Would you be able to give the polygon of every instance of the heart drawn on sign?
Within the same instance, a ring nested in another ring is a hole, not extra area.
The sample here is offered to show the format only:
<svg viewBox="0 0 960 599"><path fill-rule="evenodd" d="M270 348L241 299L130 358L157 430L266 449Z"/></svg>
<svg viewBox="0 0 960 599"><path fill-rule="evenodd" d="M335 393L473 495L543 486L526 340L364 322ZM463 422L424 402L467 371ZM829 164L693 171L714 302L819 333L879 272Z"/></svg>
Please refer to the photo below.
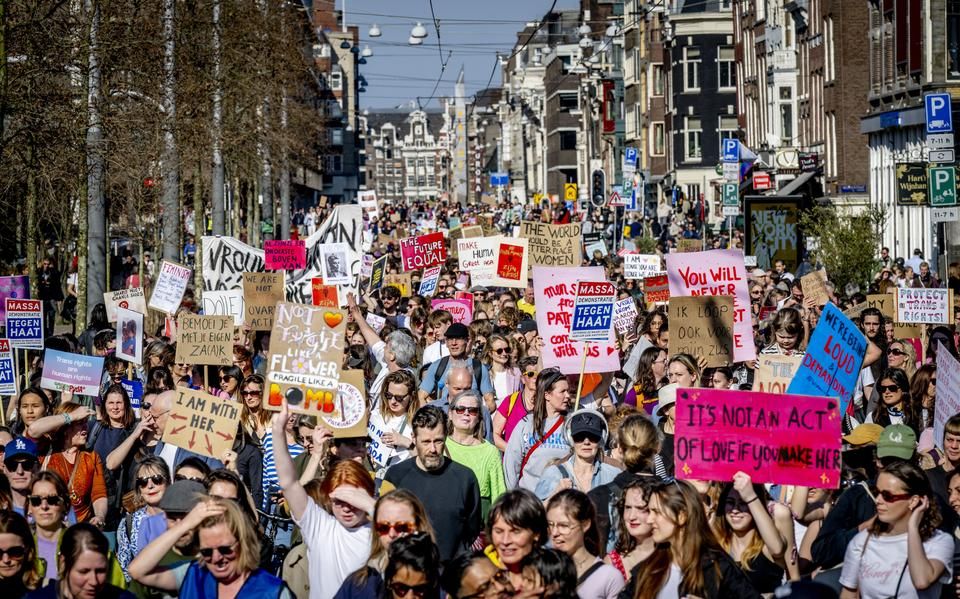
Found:
<svg viewBox="0 0 960 599"><path fill-rule="evenodd" d="M129 308L129 304L128 301L124 300L119 302L118 303L118 307L126 309Z"/></svg>
<svg viewBox="0 0 960 599"><path fill-rule="evenodd" d="M328 327L332 328L336 328L337 325L339 325L343 318L342 314L330 312L324 312L324 320Z"/></svg>

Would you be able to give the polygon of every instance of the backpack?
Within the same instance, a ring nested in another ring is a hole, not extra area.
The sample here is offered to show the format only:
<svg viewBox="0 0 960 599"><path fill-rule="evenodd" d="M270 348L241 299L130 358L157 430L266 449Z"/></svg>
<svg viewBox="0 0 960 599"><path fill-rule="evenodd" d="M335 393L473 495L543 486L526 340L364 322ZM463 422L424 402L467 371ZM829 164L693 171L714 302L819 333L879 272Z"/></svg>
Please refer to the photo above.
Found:
<svg viewBox="0 0 960 599"><path fill-rule="evenodd" d="M617 526L616 506L623 493L623 489L615 480L588 491L588 495L596 507L596 523L601 543L609 549L610 532Z"/></svg>
<svg viewBox="0 0 960 599"><path fill-rule="evenodd" d="M450 356L444 356L439 361L435 373L433 392L431 395L438 399L440 398L439 389L439 383L444 374L447 370L447 366L450 360ZM482 376L482 363L478 360L474 358L470 358L472 364L473 376L475 387L479 390L481 386Z"/></svg>

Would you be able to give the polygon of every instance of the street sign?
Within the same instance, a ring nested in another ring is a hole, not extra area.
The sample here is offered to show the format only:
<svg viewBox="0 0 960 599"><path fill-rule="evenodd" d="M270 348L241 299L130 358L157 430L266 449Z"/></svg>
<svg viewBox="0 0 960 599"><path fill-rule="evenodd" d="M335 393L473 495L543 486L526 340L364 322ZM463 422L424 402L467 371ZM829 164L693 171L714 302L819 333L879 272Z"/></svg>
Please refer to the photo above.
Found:
<svg viewBox="0 0 960 599"><path fill-rule="evenodd" d="M504 172L495 172L490 174L490 186L505 186L509 185L509 174Z"/></svg>
<svg viewBox="0 0 960 599"><path fill-rule="evenodd" d="M724 183L722 186L722 207L739 207L739 186L735 183Z"/></svg>
<svg viewBox="0 0 960 599"><path fill-rule="evenodd" d="M928 156L928 161L932 163L951 163L955 162L955 152L952 148L950 149L930 150Z"/></svg>
<svg viewBox="0 0 960 599"><path fill-rule="evenodd" d="M762 172L758 172L753 174L753 188L756 190L764 190L771 189L772 186L770 174Z"/></svg>
<svg viewBox="0 0 960 599"><path fill-rule="evenodd" d="M737 162L724 162L722 165L722 173L725 181L730 182L738 183L740 178L740 164Z"/></svg>
<svg viewBox="0 0 960 599"><path fill-rule="evenodd" d="M734 217L740 215L740 210L739 206L722 206L722 216L727 217Z"/></svg>
<svg viewBox="0 0 960 599"><path fill-rule="evenodd" d="M564 201L576 201L578 197L578 185L575 183L564 183Z"/></svg>
<svg viewBox="0 0 960 599"><path fill-rule="evenodd" d="M956 206L957 202L956 173L954 166L946 166L944 167L930 167L929 172L928 181L930 202L931 206L940 207Z"/></svg>
<svg viewBox="0 0 960 599"><path fill-rule="evenodd" d="M960 208L954 207L948 207L944 208L931 208L931 220L933 223L946 222L954 222L960 220Z"/></svg>
<svg viewBox="0 0 960 599"><path fill-rule="evenodd" d="M925 95L924 99L926 123L926 134L945 133L953 132L951 99L951 95L945 91L940 93L930 93Z"/></svg>
<svg viewBox="0 0 960 599"><path fill-rule="evenodd" d="M734 138L724 138L722 141L722 162L739 162L739 140Z"/></svg>
<svg viewBox="0 0 960 599"><path fill-rule="evenodd" d="M624 204L619 192L615 189L611 191L609 198L608 206L623 206Z"/></svg>
<svg viewBox="0 0 960 599"><path fill-rule="evenodd" d="M625 147L625 151L623 161L625 165L628 164L636 167L638 158L637 148L627 146L629 147Z"/></svg>
<svg viewBox="0 0 960 599"><path fill-rule="evenodd" d="M930 150L945 149L949 149L954 147L954 137L953 133L943 133L939 134L928 134L926 137L926 145Z"/></svg>

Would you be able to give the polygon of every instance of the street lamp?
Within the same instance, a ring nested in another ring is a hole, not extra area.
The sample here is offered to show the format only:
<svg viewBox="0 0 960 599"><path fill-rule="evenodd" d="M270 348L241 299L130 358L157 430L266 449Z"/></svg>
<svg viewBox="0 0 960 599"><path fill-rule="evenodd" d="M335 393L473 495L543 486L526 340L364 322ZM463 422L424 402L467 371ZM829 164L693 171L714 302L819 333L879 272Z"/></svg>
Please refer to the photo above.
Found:
<svg viewBox="0 0 960 599"><path fill-rule="evenodd" d="M591 33L591 29L589 25L585 23L583 23L578 29L578 34L582 36L587 36Z"/></svg>
<svg viewBox="0 0 960 599"><path fill-rule="evenodd" d="M372 38L377 38L382 36L381 30L377 24L373 24L368 32L368 36Z"/></svg>
<svg viewBox="0 0 960 599"><path fill-rule="evenodd" d="M361 53L361 56L365 58L373 56L373 52L369 45L365 45Z"/></svg>
<svg viewBox="0 0 960 599"><path fill-rule="evenodd" d="M411 31L411 37L422 39L426 38L428 34L426 28L418 21Z"/></svg>

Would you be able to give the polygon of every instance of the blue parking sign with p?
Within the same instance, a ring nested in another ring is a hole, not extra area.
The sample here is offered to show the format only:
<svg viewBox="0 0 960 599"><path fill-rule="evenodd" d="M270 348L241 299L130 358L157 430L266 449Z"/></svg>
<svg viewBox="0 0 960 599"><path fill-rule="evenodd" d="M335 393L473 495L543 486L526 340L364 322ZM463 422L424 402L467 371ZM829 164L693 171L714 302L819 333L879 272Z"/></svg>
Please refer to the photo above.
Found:
<svg viewBox="0 0 960 599"><path fill-rule="evenodd" d="M629 147L629 146L625 148L625 154L624 159L626 163L636 165L637 163L637 149L634 147Z"/></svg>
<svg viewBox="0 0 960 599"><path fill-rule="evenodd" d="M952 118L951 95L948 93L931 93L924 96L926 123L926 133L930 134L945 133L953 132Z"/></svg>
<svg viewBox="0 0 960 599"><path fill-rule="evenodd" d="M739 162L739 141L734 138L724 138L722 141L722 162Z"/></svg>

